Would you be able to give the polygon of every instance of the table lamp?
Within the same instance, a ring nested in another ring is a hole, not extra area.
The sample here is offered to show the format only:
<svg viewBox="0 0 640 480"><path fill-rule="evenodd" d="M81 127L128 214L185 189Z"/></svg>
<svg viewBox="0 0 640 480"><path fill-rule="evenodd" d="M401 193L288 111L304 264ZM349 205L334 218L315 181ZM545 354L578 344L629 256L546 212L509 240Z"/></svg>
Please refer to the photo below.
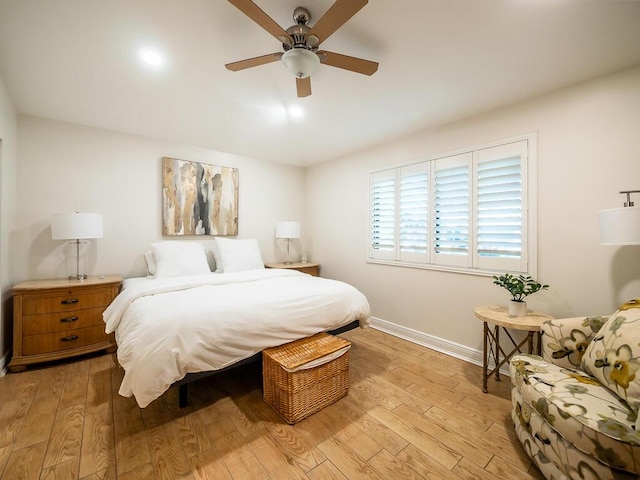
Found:
<svg viewBox="0 0 640 480"><path fill-rule="evenodd" d="M293 221L280 221L276 223L275 232L275 238L282 238L287 239L287 262L284 264L291 264L290 253L290 240L300 238L300 223Z"/></svg>
<svg viewBox="0 0 640 480"><path fill-rule="evenodd" d="M103 236L103 228L102 215L94 213L83 213L73 212L75 213L53 214L51 227L53 240L74 240L68 243L76 244L76 274L68 276L69 280L83 280L87 278L87 274L79 274L79 248L82 240L100 238Z"/></svg>

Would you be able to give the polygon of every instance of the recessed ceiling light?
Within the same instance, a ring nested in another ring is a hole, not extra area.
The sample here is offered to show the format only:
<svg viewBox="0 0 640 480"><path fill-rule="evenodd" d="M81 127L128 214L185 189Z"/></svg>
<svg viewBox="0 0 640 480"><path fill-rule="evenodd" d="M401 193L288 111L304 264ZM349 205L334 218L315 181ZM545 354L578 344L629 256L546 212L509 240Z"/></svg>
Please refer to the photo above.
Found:
<svg viewBox="0 0 640 480"><path fill-rule="evenodd" d="M292 105L288 107L288 113L291 119L300 119L304 117L304 112L303 108L299 105Z"/></svg>
<svg viewBox="0 0 640 480"><path fill-rule="evenodd" d="M152 66L158 66L162 65L163 61L161 55L157 52L148 48L144 48L139 51L139 58L145 63Z"/></svg>

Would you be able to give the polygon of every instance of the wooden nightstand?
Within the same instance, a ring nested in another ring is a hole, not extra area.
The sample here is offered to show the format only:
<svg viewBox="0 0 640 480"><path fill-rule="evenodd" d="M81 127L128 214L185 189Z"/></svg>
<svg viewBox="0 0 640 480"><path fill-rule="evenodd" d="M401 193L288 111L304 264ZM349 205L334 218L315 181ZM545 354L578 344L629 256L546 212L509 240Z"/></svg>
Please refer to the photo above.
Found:
<svg viewBox="0 0 640 480"><path fill-rule="evenodd" d="M123 278L117 274L101 277L90 277L84 281L70 280L41 280L21 282L13 287L14 328L13 337L13 356L7 368L13 372L25 370L27 365L66 358L101 350L115 351L116 346L114 334L106 335L102 314L119 292Z"/></svg>
<svg viewBox="0 0 640 480"><path fill-rule="evenodd" d="M293 263L289 264L281 263L272 263L268 264L264 264L266 268L271 268L292 269L300 271L300 272L309 274L313 276L319 276L319 270L320 266L316 263Z"/></svg>

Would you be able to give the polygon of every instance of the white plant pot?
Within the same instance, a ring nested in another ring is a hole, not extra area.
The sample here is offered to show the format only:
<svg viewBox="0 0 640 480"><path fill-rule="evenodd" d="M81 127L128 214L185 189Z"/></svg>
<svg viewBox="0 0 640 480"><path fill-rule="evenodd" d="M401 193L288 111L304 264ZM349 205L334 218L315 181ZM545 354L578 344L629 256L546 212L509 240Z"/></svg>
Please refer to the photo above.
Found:
<svg viewBox="0 0 640 480"><path fill-rule="evenodd" d="M527 315L527 306L525 301L519 301L510 300L508 309L509 315L517 317L523 317Z"/></svg>

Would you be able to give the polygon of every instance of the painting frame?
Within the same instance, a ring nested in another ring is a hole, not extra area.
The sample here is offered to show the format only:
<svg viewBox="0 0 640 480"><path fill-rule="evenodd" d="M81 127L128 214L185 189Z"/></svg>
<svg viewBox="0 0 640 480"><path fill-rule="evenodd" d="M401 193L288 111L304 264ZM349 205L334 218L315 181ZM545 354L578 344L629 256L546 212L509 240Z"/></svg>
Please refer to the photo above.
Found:
<svg viewBox="0 0 640 480"><path fill-rule="evenodd" d="M162 235L169 236L199 235L238 236L238 217L239 177L237 168L209 164L167 157L162 157Z"/></svg>

